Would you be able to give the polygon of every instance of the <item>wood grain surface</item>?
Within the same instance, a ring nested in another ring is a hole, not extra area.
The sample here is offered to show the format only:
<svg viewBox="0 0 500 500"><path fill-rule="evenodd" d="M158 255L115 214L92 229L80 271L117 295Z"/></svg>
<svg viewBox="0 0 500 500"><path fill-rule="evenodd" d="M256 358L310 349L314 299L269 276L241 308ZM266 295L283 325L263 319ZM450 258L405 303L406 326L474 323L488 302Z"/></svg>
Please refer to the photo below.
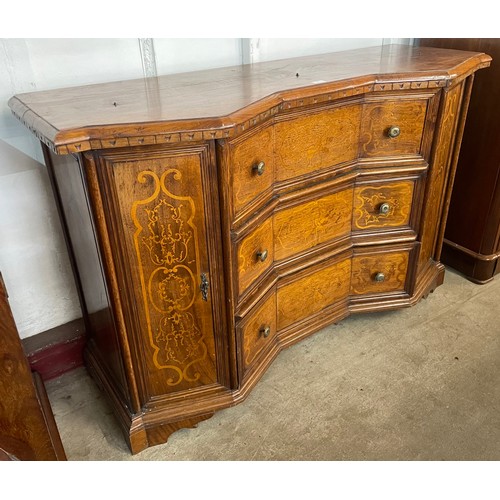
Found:
<svg viewBox="0 0 500 500"><path fill-rule="evenodd" d="M285 180L303 175L341 163L353 160L357 157L359 129L361 110L360 104L335 107L316 114L308 114L285 121L279 121L275 126L275 162L279 167L276 172L276 180Z"/></svg>
<svg viewBox="0 0 500 500"><path fill-rule="evenodd" d="M216 382L214 331L212 312L211 278L208 262L208 229L202 185L202 171L208 161L207 147L198 147L188 149L180 148L166 152L152 149L148 154L107 156L104 161L108 180L107 192L113 203L116 220L119 225L117 235L122 242L122 252L129 289L134 295L130 306L136 310L139 328L136 339L140 344L141 360L147 371L147 391L149 395L164 394ZM208 286L205 300L200 289L202 272L207 276Z"/></svg>
<svg viewBox="0 0 500 500"><path fill-rule="evenodd" d="M6 458L12 460L43 461L66 460L64 450L44 387L39 376L33 377L23 349L9 303L7 293L0 273L0 432L0 449L7 453Z"/></svg>
<svg viewBox="0 0 500 500"><path fill-rule="evenodd" d="M489 64L490 58L484 54L404 45L386 45L342 52L150 78L108 83L22 94L11 98L9 105L14 113L46 143L62 152L80 152L90 149L128 146L133 144L164 143L225 137L238 127L245 127L268 118L277 111L272 108L296 99L303 101L311 95L325 94L324 101L346 97L348 88L360 87L361 91L385 90L447 86L450 81Z"/></svg>
<svg viewBox="0 0 500 500"><path fill-rule="evenodd" d="M274 256L275 260L281 260L332 240L341 238L350 233L351 228L353 191L349 188L278 212L274 216Z"/></svg>
<svg viewBox="0 0 500 500"><path fill-rule="evenodd" d="M232 192L235 214L254 198L272 186L274 182L274 127L269 126L247 137L241 138L229 144L230 152L230 170L232 177ZM262 161L263 165L263 173L259 175L256 168Z"/></svg>
<svg viewBox="0 0 500 500"><path fill-rule="evenodd" d="M409 256L408 252L391 252L378 255L363 255L355 256L352 261L351 293L355 294L378 293L386 293L404 289L408 264ZM375 278L378 272L384 274L384 280L379 282Z"/></svg>
<svg viewBox="0 0 500 500"><path fill-rule="evenodd" d="M419 155L427 108L427 100L398 100L382 99L378 102L371 102L364 105L361 125L360 144L360 156L367 157L411 155ZM400 130L400 135L394 138L387 136L390 126L397 126Z"/></svg>
<svg viewBox="0 0 500 500"><path fill-rule="evenodd" d="M383 183L357 186L354 190L354 203L353 222L352 226L353 230L360 230L372 228L384 228L402 226L409 224L414 186L414 181L402 181L395 183ZM388 204L388 213L381 213L380 208L383 204Z"/></svg>
<svg viewBox="0 0 500 500"><path fill-rule="evenodd" d="M246 369L252 365L254 361L263 350L268 348L273 345L277 332L276 295L274 289L270 296L262 301L260 305L250 312L248 316L240 327L240 334L243 347L243 366ZM264 332L264 328L269 328L269 334L265 337Z"/></svg>
<svg viewBox="0 0 500 500"><path fill-rule="evenodd" d="M278 289L277 299L278 317L278 326L279 330L319 312L326 307L348 296L351 270L351 261L347 259L312 272Z"/></svg>
<svg viewBox="0 0 500 500"><path fill-rule="evenodd" d="M238 247L237 253L238 263L238 274L239 292L241 293L260 276L273 265L274 258L273 227L273 219L269 218L242 240ZM267 252L266 260L262 261L257 254L264 251Z"/></svg>

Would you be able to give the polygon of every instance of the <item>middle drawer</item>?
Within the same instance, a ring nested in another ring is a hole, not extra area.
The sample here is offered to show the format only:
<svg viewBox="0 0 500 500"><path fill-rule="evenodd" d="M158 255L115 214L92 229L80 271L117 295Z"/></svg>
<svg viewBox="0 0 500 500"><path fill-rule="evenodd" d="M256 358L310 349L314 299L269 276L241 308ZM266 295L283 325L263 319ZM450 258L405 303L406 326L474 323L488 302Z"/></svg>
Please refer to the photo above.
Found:
<svg viewBox="0 0 500 500"><path fill-rule="evenodd" d="M414 192L414 178L395 181L382 181L345 186L329 193L307 198L303 202L284 203L236 244L238 285L238 295L242 294L266 272L272 268L274 262L281 262L306 255L311 252L320 251L324 247L349 238L353 231L358 233L409 228ZM304 199L301 195L295 199Z"/></svg>

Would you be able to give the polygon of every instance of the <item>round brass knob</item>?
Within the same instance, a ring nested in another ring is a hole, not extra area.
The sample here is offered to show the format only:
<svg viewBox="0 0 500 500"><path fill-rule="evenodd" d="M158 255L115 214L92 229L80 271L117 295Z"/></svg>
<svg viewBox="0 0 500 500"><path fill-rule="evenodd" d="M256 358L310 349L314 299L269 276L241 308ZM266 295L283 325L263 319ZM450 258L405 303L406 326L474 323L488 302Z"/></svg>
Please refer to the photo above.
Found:
<svg viewBox="0 0 500 500"><path fill-rule="evenodd" d="M253 166L252 168L255 173L260 176L264 173L265 169L265 163L262 161L260 161L260 162Z"/></svg>
<svg viewBox="0 0 500 500"><path fill-rule="evenodd" d="M382 215L387 215L389 212L391 207L389 203L382 203L379 207L379 213Z"/></svg>
<svg viewBox="0 0 500 500"><path fill-rule="evenodd" d="M271 331L271 330L270 326L262 326L260 330L260 334L265 338L266 338L270 335Z"/></svg>
<svg viewBox="0 0 500 500"><path fill-rule="evenodd" d="M397 126L391 126L388 131L388 136L391 138L395 138L399 136L400 134L400 128Z"/></svg>
<svg viewBox="0 0 500 500"><path fill-rule="evenodd" d="M262 262L263 262L267 259L268 255L268 251L267 249L262 251L257 252L256 256L258 257L256 258Z"/></svg>
<svg viewBox="0 0 500 500"><path fill-rule="evenodd" d="M377 282L383 282L385 279L385 275L381 272L379 272L375 274L374 279Z"/></svg>

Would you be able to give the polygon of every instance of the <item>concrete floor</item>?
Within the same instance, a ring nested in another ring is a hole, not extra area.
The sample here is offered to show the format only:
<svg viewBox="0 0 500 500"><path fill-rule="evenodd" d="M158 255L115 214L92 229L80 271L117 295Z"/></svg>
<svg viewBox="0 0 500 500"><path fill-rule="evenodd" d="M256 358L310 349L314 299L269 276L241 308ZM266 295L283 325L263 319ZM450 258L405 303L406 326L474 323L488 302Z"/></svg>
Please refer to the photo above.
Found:
<svg viewBox="0 0 500 500"><path fill-rule="evenodd" d="M444 284L413 308L390 312L353 316L334 326L329 327L281 353L247 399L240 405L219 412L193 429L185 429L173 434L167 444L154 447L132 457L106 402L84 369L79 369L47 383L47 390L68 458L72 461L201 461L280 460L284 461L435 460L500 460L500 277L485 285L475 285L448 268Z"/></svg>

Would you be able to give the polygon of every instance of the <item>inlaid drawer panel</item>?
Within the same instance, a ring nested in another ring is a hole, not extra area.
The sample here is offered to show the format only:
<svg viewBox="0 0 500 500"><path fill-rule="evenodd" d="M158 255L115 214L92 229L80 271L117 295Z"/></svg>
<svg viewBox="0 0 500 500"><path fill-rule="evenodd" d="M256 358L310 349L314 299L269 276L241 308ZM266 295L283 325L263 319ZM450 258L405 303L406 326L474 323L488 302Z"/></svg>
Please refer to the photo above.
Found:
<svg viewBox="0 0 500 500"><path fill-rule="evenodd" d="M269 218L260 225L253 231L241 240L237 247L238 277L238 290L240 294L272 265L274 258L273 231L273 219Z"/></svg>
<svg viewBox="0 0 500 500"><path fill-rule="evenodd" d="M279 122L275 125L275 164L280 168L276 168L276 180L281 181L311 173L344 162L353 160L357 157L359 129L361 116L361 104L357 103L334 108L318 113Z"/></svg>
<svg viewBox="0 0 500 500"><path fill-rule="evenodd" d="M268 297L259 305L254 308L239 324L237 328L242 345L242 363L244 371L248 369L265 349L270 348L274 343L277 330L276 307L276 294L274 288Z"/></svg>
<svg viewBox="0 0 500 500"><path fill-rule="evenodd" d="M360 157L373 157L407 155L418 155L420 152L427 108L427 101L422 99L414 100L383 100L372 102L364 104L361 122L360 147Z"/></svg>
<svg viewBox="0 0 500 500"><path fill-rule="evenodd" d="M278 326L278 331L314 314L333 304L337 301L346 298L349 294L349 288L351 269L351 259L346 259L305 275L294 281L279 288L277 294Z"/></svg>
<svg viewBox="0 0 500 500"><path fill-rule="evenodd" d="M268 189L272 186L274 178L273 135L274 131L272 125L243 139L238 138L234 143L230 144L230 166L233 177L233 190L232 188L234 207L235 213L237 213L244 207L260 194Z"/></svg>
<svg viewBox="0 0 500 500"><path fill-rule="evenodd" d="M422 99L381 99L365 103L358 102L335 107L311 114L289 117L250 134L239 137L228 143L228 165L232 182L232 192L235 215L261 194L271 189L274 183L299 177L361 158L366 158L420 155L428 100Z"/></svg>
<svg viewBox="0 0 500 500"><path fill-rule="evenodd" d="M414 189L414 180L404 180L396 182L366 184L358 186L354 189L353 212L352 228L354 231L359 230L396 227L409 225Z"/></svg>
<svg viewBox="0 0 500 500"><path fill-rule="evenodd" d="M349 234L351 229L353 189L349 188L291 208L277 212L274 216L274 242L275 246L274 255L276 260L284 259L316 246L334 239L338 239Z"/></svg>
<svg viewBox="0 0 500 500"><path fill-rule="evenodd" d="M355 255L352 260L351 293L355 295L380 293L384 293L398 291L404 291L406 279L409 257L409 252L405 251L397 252L386 252L378 254L362 255Z"/></svg>

